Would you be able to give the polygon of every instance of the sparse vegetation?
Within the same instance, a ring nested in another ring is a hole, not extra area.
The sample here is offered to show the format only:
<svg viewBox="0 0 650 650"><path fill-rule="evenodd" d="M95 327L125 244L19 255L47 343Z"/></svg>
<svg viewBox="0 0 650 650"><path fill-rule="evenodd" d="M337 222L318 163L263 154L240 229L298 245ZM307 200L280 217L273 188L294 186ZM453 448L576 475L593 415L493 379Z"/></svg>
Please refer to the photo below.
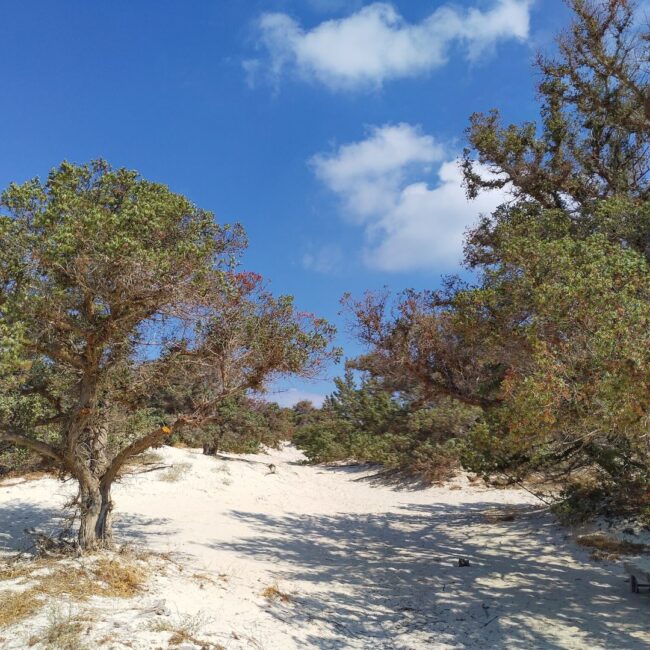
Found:
<svg viewBox="0 0 650 650"><path fill-rule="evenodd" d="M603 533L593 533L582 535L577 537L577 543L582 546L587 548L592 549L592 559L597 560L616 560L625 555L638 555L650 551L650 549L644 544L628 542L628 541L617 539Z"/></svg>
<svg viewBox="0 0 650 650"><path fill-rule="evenodd" d="M148 450L129 459L128 464L130 466L154 466L163 462L164 458L160 453L152 450Z"/></svg>
<svg viewBox="0 0 650 650"><path fill-rule="evenodd" d="M160 475L160 480L167 482L177 482L183 479L189 472L191 468L191 463L178 463L175 464Z"/></svg>
<svg viewBox="0 0 650 650"><path fill-rule="evenodd" d="M293 599L291 595L281 590L277 583L268 586L262 591L261 595L269 601L273 602L278 601L285 603L289 603L293 601Z"/></svg>
<svg viewBox="0 0 650 650"><path fill-rule="evenodd" d="M225 650L223 645L199 638L201 630L207 623L206 618L201 614L195 615L186 615L179 618L175 621L166 620L162 621L157 621L151 625L151 630L157 632L170 632L168 640L169 647L176 647L186 643L191 643L205 650Z"/></svg>
<svg viewBox="0 0 650 650"><path fill-rule="evenodd" d="M89 650L89 646L82 641L82 634L88 623L87 618L74 613L71 609L64 613L60 607L52 606L48 612L47 617L47 626L39 636L38 639L44 645L47 650Z"/></svg>
<svg viewBox="0 0 650 650"><path fill-rule="evenodd" d="M23 592L11 592L0 595L0 630L13 625L32 616L42 608L43 602L39 595L31 590Z"/></svg>
<svg viewBox="0 0 650 650"><path fill-rule="evenodd" d="M7 564L0 568L0 579L10 591L0 597L0 627L8 627L35 614L48 602L63 600L82 602L93 596L112 598L131 598L141 591L147 579L149 570L147 563L123 556L100 556L95 558L90 557L85 561L44 559Z"/></svg>
<svg viewBox="0 0 650 650"><path fill-rule="evenodd" d="M484 521L491 524L505 522L510 522L515 521L518 517L518 512L513 509L498 509L494 508L484 511L482 514Z"/></svg>

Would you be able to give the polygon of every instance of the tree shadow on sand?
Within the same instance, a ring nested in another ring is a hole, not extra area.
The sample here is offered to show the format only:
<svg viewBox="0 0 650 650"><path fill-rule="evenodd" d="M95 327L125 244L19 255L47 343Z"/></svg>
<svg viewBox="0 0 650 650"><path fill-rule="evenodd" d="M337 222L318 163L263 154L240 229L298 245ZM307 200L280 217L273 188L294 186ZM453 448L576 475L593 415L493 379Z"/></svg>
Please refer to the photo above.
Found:
<svg viewBox="0 0 650 650"><path fill-rule="evenodd" d="M308 516L269 516L262 513L233 512L234 516L252 526L252 537L216 546L277 564L276 576L293 595L292 604L270 606L269 612L295 629L306 629L311 647L326 648L553 648L580 647L635 649L648 647L647 621L650 597L630 594L618 565L592 563L586 551L565 540L550 516L528 508L518 508L512 521L487 522L484 512L500 504L486 502L460 505L420 505L404 507L399 512L363 515ZM458 567L459 557L470 559L470 567ZM295 639L304 644L304 635Z"/></svg>
<svg viewBox="0 0 650 650"><path fill-rule="evenodd" d="M426 481L419 475L392 469L386 469L382 466L377 464L361 463L335 464L321 466L323 471L333 474L343 475L355 482L366 483L376 487L386 487L398 491L422 491L430 488L431 484Z"/></svg>
<svg viewBox="0 0 650 650"><path fill-rule="evenodd" d="M20 501L0 505L0 553L29 553L34 550L32 538L26 533L24 529L33 529L53 537L65 530L67 526L66 520L70 512L54 506L45 506ZM138 515L117 512L114 524L114 539L117 544L137 544L150 542L153 538L171 535L175 532L169 525L169 520L162 518L151 518ZM67 536L73 538L76 533L76 524Z"/></svg>
<svg viewBox="0 0 650 650"><path fill-rule="evenodd" d="M33 539L26 534L25 529L34 529L52 536L59 534L65 523L65 514L60 508L45 506L23 502L4 504L0 505L0 553L30 553L33 549Z"/></svg>

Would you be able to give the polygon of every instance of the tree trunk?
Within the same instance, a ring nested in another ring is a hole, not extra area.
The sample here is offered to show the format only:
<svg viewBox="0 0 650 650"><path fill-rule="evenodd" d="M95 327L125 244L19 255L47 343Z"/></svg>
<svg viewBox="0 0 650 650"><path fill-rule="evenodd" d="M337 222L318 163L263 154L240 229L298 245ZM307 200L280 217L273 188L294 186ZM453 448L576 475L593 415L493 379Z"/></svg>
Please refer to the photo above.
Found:
<svg viewBox="0 0 650 650"><path fill-rule="evenodd" d="M80 495L79 503L81 520L78 539L79 547L83 550L92 550L110 545L112 540L111 518L112 504L110 489L112 482L106 474L109 464L107 455L108 437L108 428L103 424L92 424L85 428L82 440L84 444L83 450L90 449L89 457L81 461L86 466L87 472L83 473L79 479ZM78 450L78 455L83 455Z"/></svg>
<svg viewBox="0 0 650 650"><path fill-rule="evenodd" d="M80 482L80 497L79 501L80 515L80 525L78 537L79 546L83 551L97 549L98 545L96 530L101 511L101 494L98 485L82 485Z"/></svg>
<svg viewBox="0 0 650 650"><path fill-rule="evenodd" d="M101 496L101 506L99 515L96 526L96 536L103 546L108 546L112 544L112 516L113 504L111 496L111 484L107 485L102 485L100 490Z"/></svg>
<svg viewBox="0 0 650 650"><path fill-rule="evenodd" d="M218 434L213 434L210 440L203 444L203 453L206 455L217 455L221 447L221 443L224 433Z"/></svg>
<svg viewBox="0 0 650 650"><path fill-rule="evenodd" d="M216 455L218 452L218 444L215 442L211 442L207 443L207 442L203 444L203 454L206 455Z"/></svg>
<svg viewBox="0 0 650 650"><path fill-rule="evenodd" d="M110 485L80 486L80 525L78 539L80 549L84 551L93 550L110 546L112 542L112 502L110 490Z"/></svg>

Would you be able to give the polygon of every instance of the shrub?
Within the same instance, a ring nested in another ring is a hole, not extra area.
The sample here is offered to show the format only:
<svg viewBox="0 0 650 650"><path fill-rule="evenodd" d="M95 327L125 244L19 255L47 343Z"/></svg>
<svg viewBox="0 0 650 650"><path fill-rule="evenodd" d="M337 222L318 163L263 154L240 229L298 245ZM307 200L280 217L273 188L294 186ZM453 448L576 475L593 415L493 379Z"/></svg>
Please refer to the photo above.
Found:
<svg viewBox="0 0 650 650"><path fill-rule="evenodd" d="M445 400L429 405L388 393L375 381L365 378L358 385L349 370L343 378L335 380L337 390L329 397L317 415L312 413L306 424L297 426L293 441L305 454L310 462L317 463L340 461L354 461L380 464L387 469L418 475L428 482L440 481L451 477L459 466L459 446L457 441L465 436L467 430L477 416L477 411Z"/></svg>

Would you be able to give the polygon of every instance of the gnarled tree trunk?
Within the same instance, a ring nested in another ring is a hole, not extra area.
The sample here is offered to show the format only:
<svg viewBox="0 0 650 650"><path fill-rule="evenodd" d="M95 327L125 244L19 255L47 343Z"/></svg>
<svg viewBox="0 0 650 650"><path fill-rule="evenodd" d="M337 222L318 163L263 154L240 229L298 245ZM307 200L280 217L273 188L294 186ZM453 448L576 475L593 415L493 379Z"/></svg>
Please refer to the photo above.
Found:
<svg viewBox="0 0 650 650"><path fill-rule="evenodd" d="M107 485L102 485L100 489L101 501L100 511L95 530L97 539L105 546L112 544L112 516L113 504L111 496L111 484Z"/></svg>
<svg viewBox="0 0 650 650"><path fill-rule="evenodd" d="M79 501L80 515L80 526L78 536L78 543L81 550L94 550L98 548L104 548L112 544L112 513L113 505L111 495L111 485L98 483L84 486L80 483L80 497Z"/></svg>
<svg viewBox="0 0 650 650"><path fill-rule="evenodd" d="M106 474L109 465L108 458L108 431L106 426L102 425L88 426L87 433L88 446L90 452L87 464L88 471L79 479L80 491L79 507L81 520L78 538L79 547L83 550L92 550L98 548L110 546L112 542L112 509L111 488L113 477Z"/></svg>

